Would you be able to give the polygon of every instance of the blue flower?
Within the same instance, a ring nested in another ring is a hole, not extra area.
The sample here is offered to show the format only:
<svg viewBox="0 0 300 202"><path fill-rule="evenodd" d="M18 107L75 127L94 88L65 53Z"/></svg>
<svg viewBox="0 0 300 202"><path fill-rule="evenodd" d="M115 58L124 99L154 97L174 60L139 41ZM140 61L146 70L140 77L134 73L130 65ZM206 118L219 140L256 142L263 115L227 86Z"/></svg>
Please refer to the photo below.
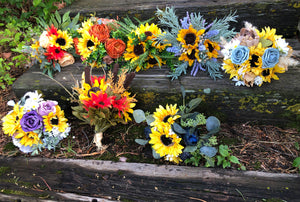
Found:
<svg viewBox="0 0 300 202"><path fill-rule="evenodd" d="M144 129L145 138L148 140L150 140L150 138L151 128L148 126L147 125Z"/></svg>
<svg viewBox="0 0 300 202"><path fill-rule="evenodd" d="M200 148L200 153L204 155L206 155L206 156L211 158L215 156L217 152L217 149L214 147L206 146L204 146Z"/></svg>
<svg viewBox="0 0 300 202"><path fill-rule="evenodd" d="M210 38L219 34L219 30L211 30L209 31L205 34L206 39L207 38Z"/></svg>
<svg viewBox="0 0 300 202"><path fill-rule="evenodd" d="M190 134L189 129L187 129L187 133L185 134L184 134L183 138L185 142L186 145L189 146L195 146L197 143L199 139L198 135L197 135L195 130L195 133L191 133Z"/></svg>
<svg viewBox="0 0 300 202"><path fill-rule="evenodd" d="M245 46L239 46L237 47L232 51L231 58L232 63L235 64L239 65L243 63L248 60L249 56L249 48Z"/></svg>
<svg viewBox="0 0 300 202"><path fill-rule="evenodd" d="M182 161L186 161L185 160L190 158L193 156L188 152L184 152L179 155L179 156Z"/></svg>
<svg viewBox="0 0 300 202"><path fill-rule="evenodd" d="M271 68L275 66L279 61L279 50L274 48L269 48L267 49L266 49L262 57L262 64L263 62L262 68Z"/></svg>

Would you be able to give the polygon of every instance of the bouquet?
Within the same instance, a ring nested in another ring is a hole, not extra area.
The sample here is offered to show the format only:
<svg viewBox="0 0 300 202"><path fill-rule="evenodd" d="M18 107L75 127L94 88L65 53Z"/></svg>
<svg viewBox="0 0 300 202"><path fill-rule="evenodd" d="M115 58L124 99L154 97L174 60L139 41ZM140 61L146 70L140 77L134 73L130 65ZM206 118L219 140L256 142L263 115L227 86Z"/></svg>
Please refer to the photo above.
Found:
<svg viewBox="0 0 300 202"><path fill-rule="evenodd" d="M60 141L68 136L71 128L66 119L64 115L64 111L60 107L56 101L49 100L45 100L40 96L43 96L36 91L34 92L28 92L22 97L18 103L14 103L14 101L9 101L8 105L13 106L13 110L9 112L6 116L2 118L3 124L3 128L4 133L12 137L13 143L16 146L24 153L28 153L32 152L32 155L38 154L38 152L45 148L49 150L54 149Z"/></svg>
<svg viewBox="0 0 300 202"><path fill-rule="evenodd" d="M120 23L121 25L122 33L126 34L128 38L126 52L124 53L124 57L125 61L128 61L126 65L128 70L137 72L141 70L146 70L155 66L161 67L162 65L169 64L167 59L169 58L171 54L165 50L168 44L163 44L158 42L157 37L162 34L162 31L156 24L152 23L152 24L140 22L139 27L135 26L131 20L127 19L127 23Z"/></svg>
<svg viewBox="0 0 300 202"><path fill-rule="evenodd" d="M77 22L79 18L79 14L71 21L69 14L69 12L66 13L61 17L57 11L51 18L51 26L48 26L41 18L36 20L45 28L41 35L40 35L38 39L33 38L34 43L30 46L23 46L23 51L31 54L31 57L36 59L40 64L40 68L52 78L55 71L61 72L61 68L73 64L75 61L74 54L73 39L73 33L77 28Z"/></svg>
<svg viewBox="0 0 300 202"><path fill-rule="evenodd" d="M191 75L195 76L199 70L203 71L207 71L210 76L214 79L223 77L219 72L221 65L216 59L219 55L220 45L220 36L228 40L234 36L235 32L229 29L229 22L236 22L236 17L234 14L230 14L222 19L216 20L209 24L203 18L200 14L193 13L189 14L187 11L187 16L179 20L172 8L167 7L164 11L159 9L156 12L160 24L168 28L165 33L159 36L159 42L170 45L166 50L173 54L176 59L174 67L171 67L171 75L172 79L177 79L182 73L186 74L187 69L191 66Z"/></svg>
<svg viewBox="0 0 300 202"><path fill-rule="evenodd" d="M146 113L140 109L134 110L133 115L136 122L139 123L146 121L148 125L145 130L146 139L136 139L135 142L141 145L151 144L153 157L156 159L164 158L164 160L176 163L177 164L183 161L186 163L191 163L197 166L200 164L200 160L206 161L206 167L214 167L217 160L217 165L230 166L230 163L226 160L227 156L220 155L216 157L218 150L216 147L217 143L217 139L214 135L220 130L220 122L216 117L212 116L206 118L203 113L193 112L201 102L201 98L197 98L190 100L186 106L185 101L185 92L183 89L183 105L177 107L177 104L166 105L166 108L160 105L153 114ZM232 157L232 162L240 165L239 161L235 158ZM219 149L219 153L222 153L224 149L222 145Z"/></svg>
<svg viewBox="0 0 300 202"><path fill-rule="evenodd" d="M127 90L128 87L135 75L134 73L126 74L126 71L122 71L118 76L119 65L115 63L113 71L110 71L107 75L98 77L96 76L90 76L90 69L86 67L80 88L78 84L74 89L74 93L78 96L78 106L72 107L74 115L85 123L95 127L94 143L96 144L98 150L103 149L101 141L103 134L107 129L120 123L126 124L127 122L131 120L129 114L133 112L133 108L135 105L136 100Z"/></svg>
<svg viewBox="0 0 300 202"><path fill-rule="evenodd" d="M252 24L246 22L245 27L241 29L239 33L229 42L224 42L224 49L221 51L224 56L223 67L222 65L223 70L230 75L230 79L236 82L236 86L244 85L242 86L253 87L253 85L261 86L265 82L271 82L272 79L278 80L280 78L275 74L279 73L283 73L288 70L288 65L296 65L297 63L294 59L290 58L293 51L286 41L280 35L276 35L276 29L272 28L266 27L260 31L255 28Z"/></svg>
<svg viewBox="0 0 300 202"><path fill-rule="evenodd" d="M116 60L120 59L124 52L126 48L126 44L122 39L118 38L118 33L116 29L118 25L115 20L109 19L92 17L82 23L82 27L77 30L79 36L75 38L75 43L76 53L81 56L82 61L92 67L103 67L107 65L111 65Z"/></svg>

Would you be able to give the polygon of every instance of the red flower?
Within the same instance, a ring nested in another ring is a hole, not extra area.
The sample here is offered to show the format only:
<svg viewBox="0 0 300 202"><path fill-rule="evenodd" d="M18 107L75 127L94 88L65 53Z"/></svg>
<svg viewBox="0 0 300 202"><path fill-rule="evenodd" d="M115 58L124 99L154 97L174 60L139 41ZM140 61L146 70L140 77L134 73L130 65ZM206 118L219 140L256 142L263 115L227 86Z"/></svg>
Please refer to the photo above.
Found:
<svg viewBox="0 0 300 202"><path fill-rule="evenodd" d="M77 46L78 46L79 39L76 37L77 38L73 38L73 41L75 49L77 55L80 55L80 53Z"/></svg>
<svg viewBox="0 0 300 202"><path fill-rule="evenodd" d="M91 94L91 99L87 101L83 101L84 107L88 112L90 108L96 108L96 109L100 108L111 107L111 106L113 102L116 97L114 96L112 96L108 97L106 93L99 93L98 95L94 93Z"/></svg>
<svg viewBox="0 0 300 202"><path fill-rule="evenodd" d="M52 35L56 35L57 36L58 35L57 30L57 29L52 23L51 28L49 27L48 26L47 33L48 31L47 35L48 37Z"/></svg>
<svg viewBox="0 0 300 202"><path fill-rule="evenodd" d="M63 58L65 51L63 50L59 47L54 46L50 46L47 48L47 52L43 54L47 57L48 62L49 61L52 60L58 60L62 58Z"/></svg>
<svg viewBox="0 0 300 202"><path fill-rule="evenodd" d="M124 97L118 100L114 100L112 104L114 108L118 109L118 113L119 117L121 117L121 113L120 115L121 110L123 113L124 111L127 107L127 103L126 100L127 102L127 97Z"/></svg>
<svg viewBox="0 0 300 202"><path fill-rule="evenodd" d="M101 80L105 79L105 76L98 76L100 77L95 76L91 76L91 85L93 85L97 79L98 81L98 83L101 84Z"/></svg>

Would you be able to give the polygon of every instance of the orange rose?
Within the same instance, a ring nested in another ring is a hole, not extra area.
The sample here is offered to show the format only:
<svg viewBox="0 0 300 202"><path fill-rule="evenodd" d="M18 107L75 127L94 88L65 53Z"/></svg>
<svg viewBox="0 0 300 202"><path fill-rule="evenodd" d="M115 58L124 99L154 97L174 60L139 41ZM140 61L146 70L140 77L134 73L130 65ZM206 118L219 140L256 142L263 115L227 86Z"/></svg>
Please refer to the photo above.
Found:
<svg viewBox="0 0 300 202"><path fill-rule="evenodd" d="M110 57L116 59L120 57L124 52L126 48L126 44L120 39L111 38L106 41L105 46L107 53Z"/></svg>
<svg viewBox="0 0 300 202"><path fill-rule="evenodd" d="M110 36L110 32L107 26L103 24L96 24L92 26L91 27L89 31L89 34L94 36L97 37L100 42L104 43Z"/></svg>

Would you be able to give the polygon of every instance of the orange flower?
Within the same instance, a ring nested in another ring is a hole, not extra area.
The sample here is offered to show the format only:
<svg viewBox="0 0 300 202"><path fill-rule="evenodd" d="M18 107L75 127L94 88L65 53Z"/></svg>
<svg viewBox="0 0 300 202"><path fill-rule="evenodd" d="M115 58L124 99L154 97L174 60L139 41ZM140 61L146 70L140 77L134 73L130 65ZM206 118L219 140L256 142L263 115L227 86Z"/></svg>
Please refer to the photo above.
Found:
<svg viewBox="0 0 300 202"><path fill-rule="evenodd" d="M102 24L98 24L91 26L91 27L89 31L89 34L95 36L99 41L103 43L110 37L110 33L108 27L106 25Z"/></svg>
<svg viewBox="0 0 300 202"><path fill-rule="evenodd" d="M124 52L126 48L126 44L120 39L111 38L106 41L105 46L107 53L110 57L116 59L120 57Z"/></svg>
<svg viewBox="0 0 300 202"><path fill-rule="evenodd" d="M107 26L110 31L114 30L120 26L118 25L116 20L112 19L103 18L99 18L97 19L102 21L100 22L105 25L107 25Z"/></svg>
<svg viewBox="0 0 300 202"><path fill-rule="evenodd" d="M77 55L81 55L80 54L79 50L77 46L78 46L79 39L77 38L73 38L73 41L75 49Z"/></svg>

